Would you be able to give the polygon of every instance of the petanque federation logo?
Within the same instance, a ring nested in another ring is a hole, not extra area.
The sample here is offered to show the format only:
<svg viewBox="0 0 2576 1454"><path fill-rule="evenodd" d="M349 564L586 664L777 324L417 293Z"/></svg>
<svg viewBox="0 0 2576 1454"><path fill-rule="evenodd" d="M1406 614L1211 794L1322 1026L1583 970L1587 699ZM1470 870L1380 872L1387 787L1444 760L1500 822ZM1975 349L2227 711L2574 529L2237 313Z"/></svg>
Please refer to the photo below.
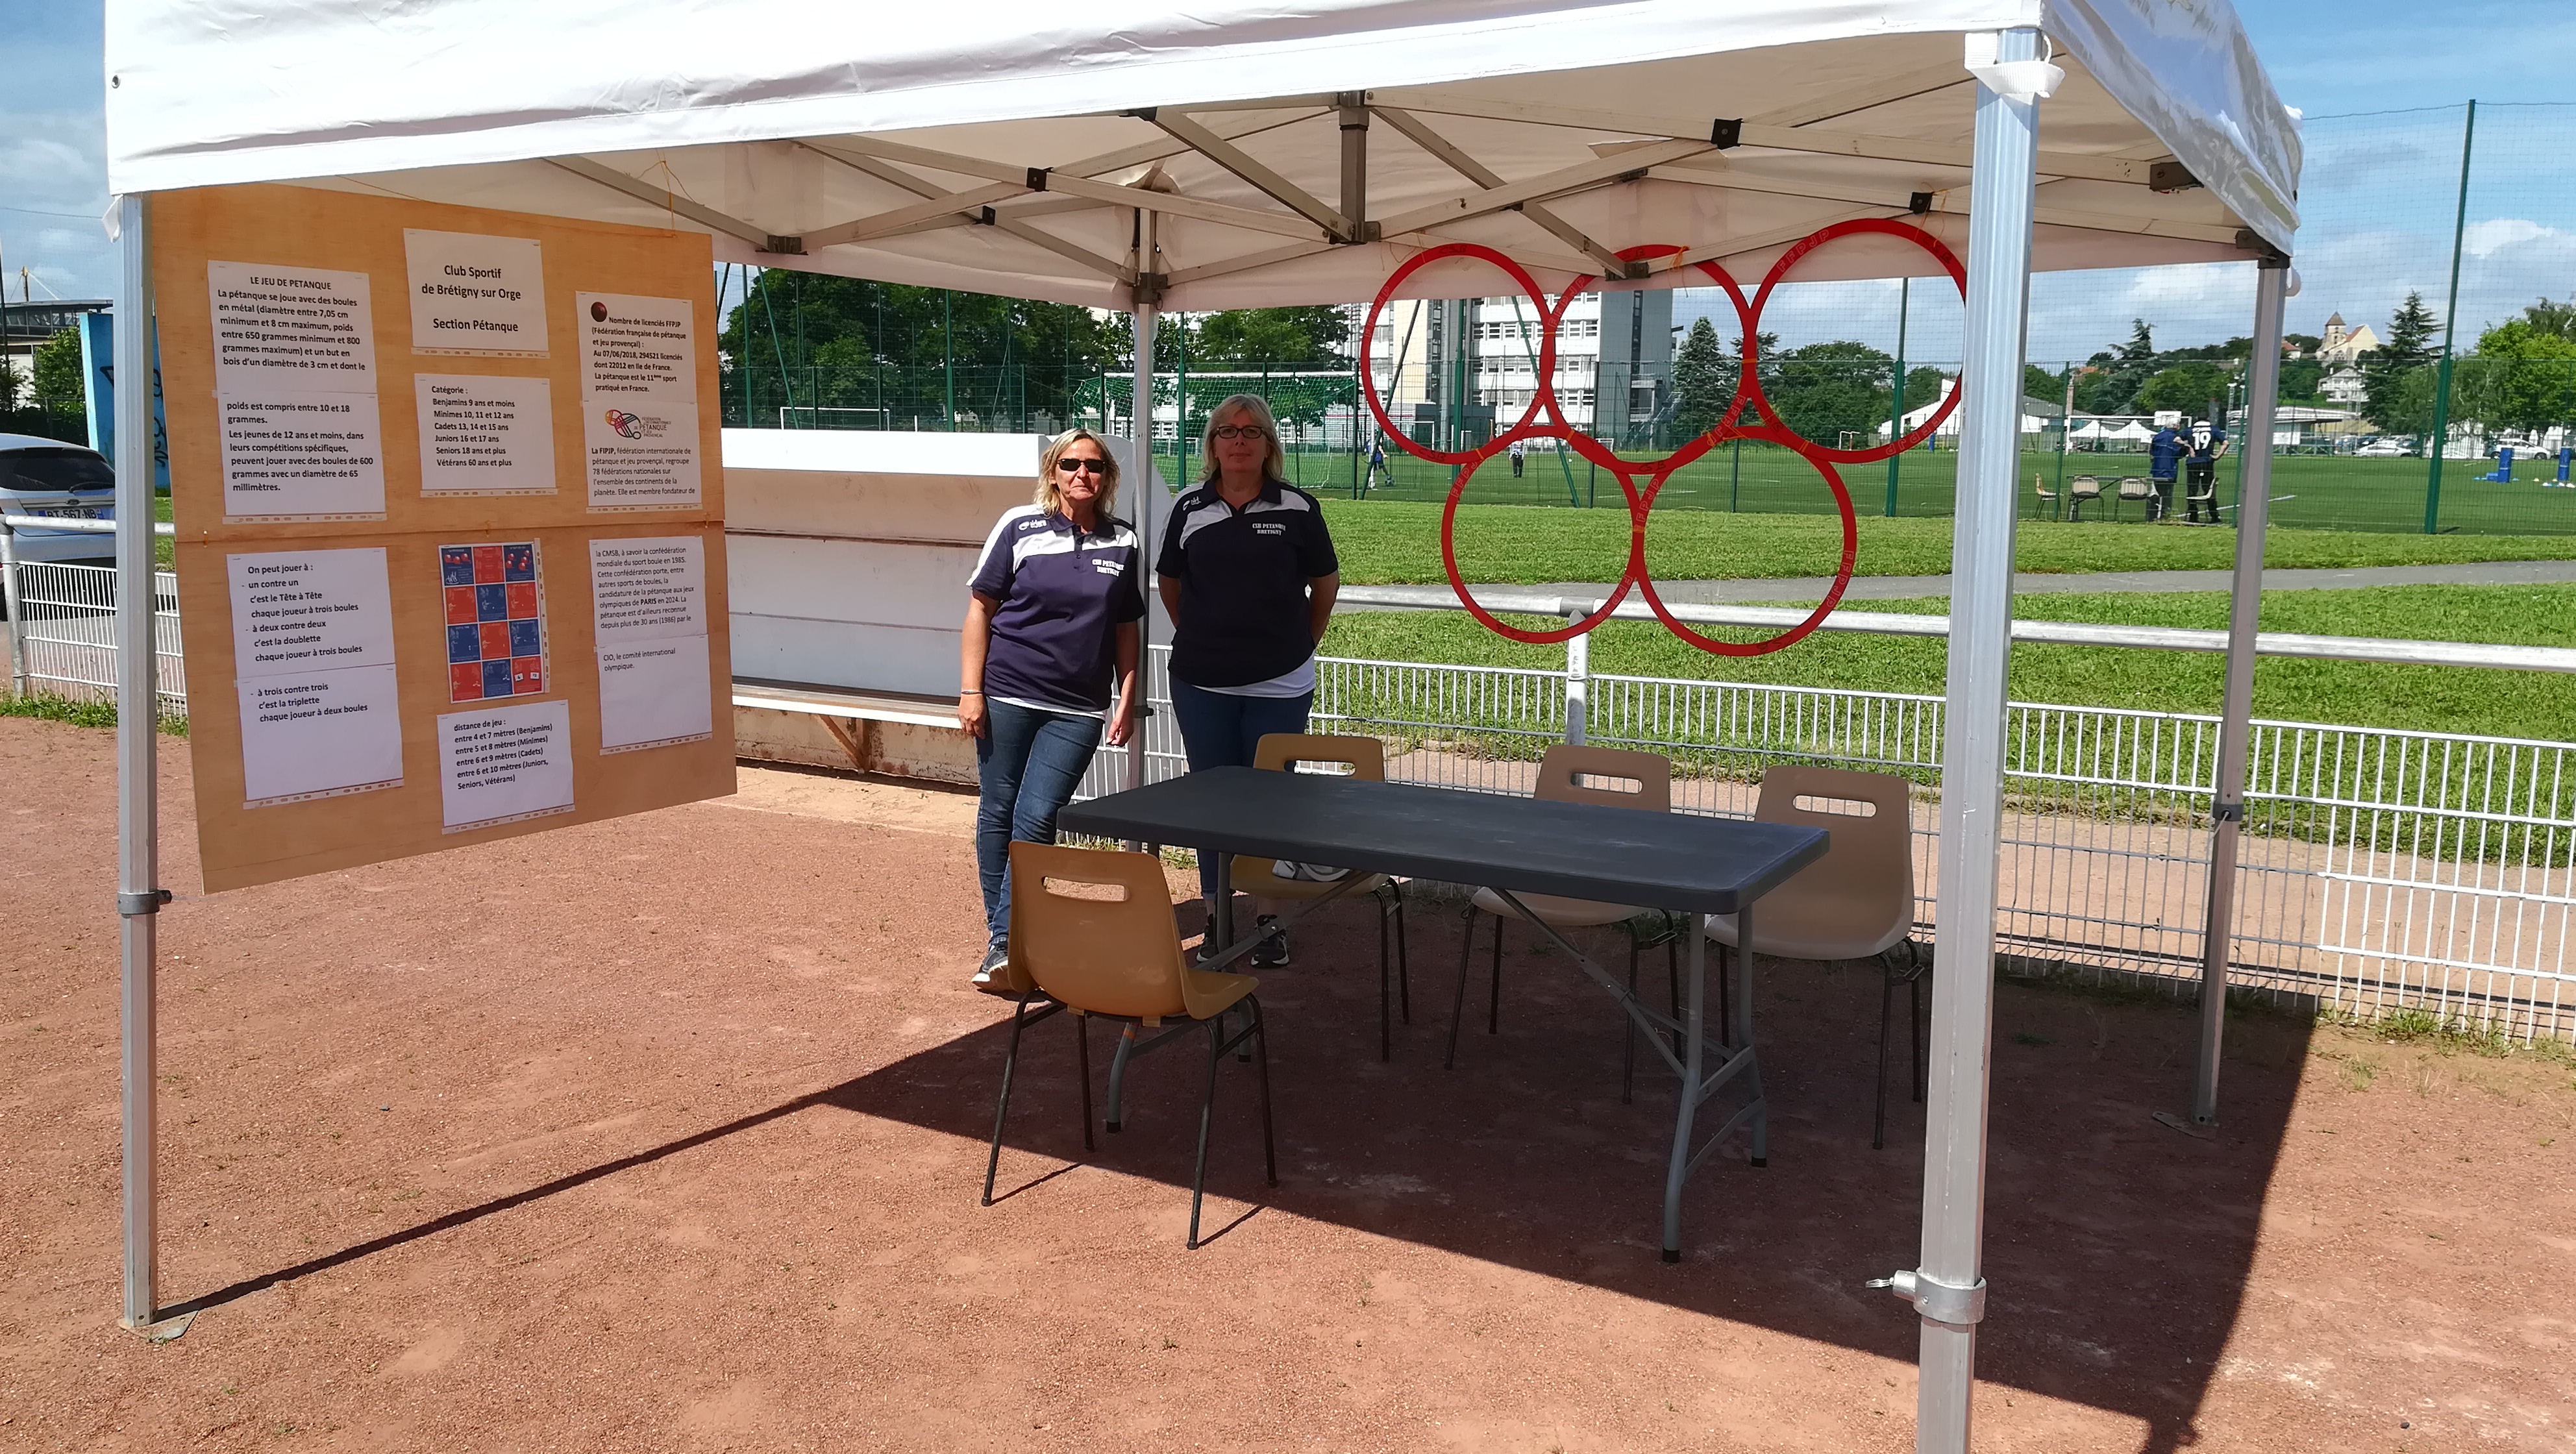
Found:
<svg viewBox="0 0 2576 1454"><path fill-rule="evenodd" d="M605 421L613 431L623 438L638 440L646 436L645 420L640 416L620 409L610 408L604 414Z"/></svg>

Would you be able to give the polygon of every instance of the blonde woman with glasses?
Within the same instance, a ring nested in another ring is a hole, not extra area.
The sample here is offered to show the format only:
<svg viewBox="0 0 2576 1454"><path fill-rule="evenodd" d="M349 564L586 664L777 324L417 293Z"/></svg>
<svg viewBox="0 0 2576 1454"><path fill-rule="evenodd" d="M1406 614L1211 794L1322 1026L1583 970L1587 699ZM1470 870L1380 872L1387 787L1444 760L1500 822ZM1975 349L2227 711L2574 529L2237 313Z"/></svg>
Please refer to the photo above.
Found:
<svg viewBox="0 0 2576 1454"><path fill-rule="evenodd" d="M1176 499L1157 558L1158 588L1175 630L1170 661L1173 708L1192 770L1251 763L1262 735L1305 732L1315 687L1314 654L1329 625L1339 582L1337 556L1316 498L1284 481L1284 455L1271 410L1259 396L1236 394L1211 410L1203 442L1207 469L1202 481ZM1256 967L1288 963L1287 937L1264 914L1255 923L1262 940L1249 958ZM1202 879L1212 915L1232 909L1214 902L1214 855L1201 851Z"/></svg>
<svg viewBox="0 0 2576 1454"><path fill-rule="evenodd" d="M1136 729L1141 619L1145 612L1139 537L1113 514L1118 486L1118 463L1099 436L1078 427L1055 438L1043 452L1034 502L1005 512L989 535L970 580L961 654L960 724L976 738L979 784L976 847L989 944L972 983L998 993L1006 960L1009 911L1008 845L1012 840L1053 843L1057 815L1081 779L1102 739L1122 747Z"/></svg>

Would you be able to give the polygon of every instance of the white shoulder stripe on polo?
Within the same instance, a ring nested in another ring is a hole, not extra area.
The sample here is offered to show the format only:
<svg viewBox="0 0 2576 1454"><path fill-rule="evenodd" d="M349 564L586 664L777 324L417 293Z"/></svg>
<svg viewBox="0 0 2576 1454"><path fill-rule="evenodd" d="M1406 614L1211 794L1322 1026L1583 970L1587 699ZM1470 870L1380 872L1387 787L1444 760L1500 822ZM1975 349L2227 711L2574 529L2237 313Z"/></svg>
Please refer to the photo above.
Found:
<svg viewBox="0 0 2576 1454"><path fill-rule="evenodd" d="M1014 567L1036 557L1075 553L1077 546L1076 538L1068 531L1049 528L1024 530L1011 544Z"/></svg>
<svg viewBox="0 0 2576 1454"><path fill-rule="evenodd" d="M996 548L1006 534L1014 533L1019 523L1043 513L1035 504L1013 507L1002 514L988 535L976 559L976 563L969 575L969 583L982 574L995 555Z"/></svg>
<svg viewBox="0 0 2576 1454"><path fill-rule="evenodd" d="M1180 545L1186 547L1191 537L1199 530L1224 521L1229 518L1231 513L1221 501L1210 501L1190 511L1184 518L1178 537Z"/></svg>

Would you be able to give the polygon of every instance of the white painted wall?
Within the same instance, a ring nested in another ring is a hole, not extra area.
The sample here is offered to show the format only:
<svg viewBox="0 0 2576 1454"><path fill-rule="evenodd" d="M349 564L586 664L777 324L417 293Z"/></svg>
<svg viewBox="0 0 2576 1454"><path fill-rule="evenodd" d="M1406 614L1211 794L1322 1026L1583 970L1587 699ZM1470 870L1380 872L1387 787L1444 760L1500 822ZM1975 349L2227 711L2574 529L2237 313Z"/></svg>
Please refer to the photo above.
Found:
<svg viewBox="0 0 2576 1454"><path fill-rule="evenodd" d="M984 539L1003 511L1031 501L1043 437L1022 435L756 429L723 431L733 668L737 678L783 681L858 691L953 696L958 686L959 637L968 577ZM1140 494L1155 497L1158 523L1169 496L1136 489L1125 441L1114 441L1126 480L1120 512L1132 519Z"/></svg>

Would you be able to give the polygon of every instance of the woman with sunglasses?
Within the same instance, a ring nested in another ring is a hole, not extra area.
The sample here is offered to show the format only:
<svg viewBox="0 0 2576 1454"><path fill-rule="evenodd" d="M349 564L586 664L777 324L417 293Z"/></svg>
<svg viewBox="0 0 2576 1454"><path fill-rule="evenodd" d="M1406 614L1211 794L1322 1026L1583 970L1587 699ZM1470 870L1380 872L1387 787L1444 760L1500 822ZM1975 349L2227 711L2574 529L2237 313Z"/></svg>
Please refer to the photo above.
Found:
<svg viewBox="0 0 2576 1454"><path fill-rule="evenodd" d="M1079 427L1055 438L1043 453L1034 503L1005 512L988 537L970 583L961 654L960 725L976 738L979 784L976 847L989 944L973 980L977 988L998 991L1007 957L1010 892L1007 845L1012 841L1054 842L1058 813L1078 784L1101 740L1124 746L1136 727L1142 596L1139 538L1114 512L1118 464L1099 437Z"/></svg>
<svg viewBox="0 0 2576 1454"><path fill-rule="evenodd" d="M1259 396L1237 394L1211 410L1203 442L1207 471L1200 484L1177 497L1158 551L1158 588L1174 627L1170 672L1173 707L1191 769L1252 764L1261 736L1304 732L1315 689L1314 654L1328 627L1338 589L1338 561L1315 497L1284 482L1284 456L1271 410ZM1272 915L1255 920L1261 939L1249 958L1256 967L1288 963L1285 931L1269 932ZM1215 905L1213 854L1201 852L1201 872L1211 914L1231 907Z"/></svg>

